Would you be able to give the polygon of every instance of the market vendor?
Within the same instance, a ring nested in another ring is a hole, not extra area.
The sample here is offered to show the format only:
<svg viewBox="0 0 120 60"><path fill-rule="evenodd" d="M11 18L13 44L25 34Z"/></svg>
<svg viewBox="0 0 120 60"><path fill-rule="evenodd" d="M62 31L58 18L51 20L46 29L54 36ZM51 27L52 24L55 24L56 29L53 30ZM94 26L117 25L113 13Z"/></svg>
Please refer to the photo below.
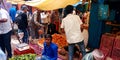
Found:
<svg viewBox="0 0 120 60"><path fill-rule="evenodd" d="M45 37L44 47L41 58L39 59L42 60L57 60L58 56L58 46L56 44L52 43L52 36L50 34L46 34Z"/></svg>

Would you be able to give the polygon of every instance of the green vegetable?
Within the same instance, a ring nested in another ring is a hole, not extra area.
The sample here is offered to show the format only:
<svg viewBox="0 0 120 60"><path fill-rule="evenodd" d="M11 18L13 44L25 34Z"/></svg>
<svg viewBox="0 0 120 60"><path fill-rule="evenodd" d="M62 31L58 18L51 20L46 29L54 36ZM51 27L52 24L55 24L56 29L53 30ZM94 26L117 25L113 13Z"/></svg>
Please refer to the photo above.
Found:
<svg viewBox="0 0 120 60"><path fill-rule="evenodd" d="M14 56L8 60L35 60L36 56L36 54L23 54L25 55Z"/></svg>

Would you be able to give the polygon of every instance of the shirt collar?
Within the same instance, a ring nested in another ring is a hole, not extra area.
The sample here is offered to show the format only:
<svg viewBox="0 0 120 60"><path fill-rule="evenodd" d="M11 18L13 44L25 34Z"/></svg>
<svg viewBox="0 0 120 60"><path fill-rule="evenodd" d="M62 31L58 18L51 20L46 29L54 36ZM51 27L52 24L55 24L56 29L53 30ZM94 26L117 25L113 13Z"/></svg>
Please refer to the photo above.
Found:
<svg viewBox="0 0 120 60"><path fill-rule="evenodd" d="M47 45L45 41L44 44L45 48ZM53 43L50 43L50 47L51 45Z"/></svg>
<svg viewBox="0 0 120 60"><path fill-rule="evenodd" d="M66 15L69 16L74 14L69 13L71 14Z"/></svg>

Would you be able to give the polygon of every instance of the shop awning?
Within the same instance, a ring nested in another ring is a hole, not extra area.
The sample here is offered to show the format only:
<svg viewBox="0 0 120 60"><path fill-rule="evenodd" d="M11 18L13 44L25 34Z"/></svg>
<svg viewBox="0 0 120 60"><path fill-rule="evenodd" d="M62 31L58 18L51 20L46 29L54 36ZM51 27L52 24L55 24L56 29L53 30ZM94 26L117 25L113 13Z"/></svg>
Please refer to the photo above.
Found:
<svg viewBox="0 0 120 60"><path fill-rule="evenodd" d="M53 10L66 7L68 5L72 5L80 1L81 0L33 0L35 1L29 1L24 3L27 5L32 6L37 8L41 10Z"/></svg>
<svg viewBox="0 0 120 60"><path fill-rule="evenodd" d="M25 1L23 0L7 0L7 2L10 2L12 4L25 4Z"/></svg>

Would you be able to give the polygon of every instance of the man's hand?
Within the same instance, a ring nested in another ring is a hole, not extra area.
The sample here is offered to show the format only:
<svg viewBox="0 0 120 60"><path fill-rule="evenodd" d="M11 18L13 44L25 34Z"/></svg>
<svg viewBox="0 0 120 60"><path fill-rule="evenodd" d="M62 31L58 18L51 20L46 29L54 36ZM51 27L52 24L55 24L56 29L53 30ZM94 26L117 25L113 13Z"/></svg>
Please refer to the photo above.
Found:
<svg viewBox="0 0 120 60"><path fill-rule="evenodd" d="M45 27L45 26L41 24L38 25L43 28Z"/></svg>
<svg viewBox="0 0 120 60"><path fill-rule="evenodd" d="M7 21L7 19L3 18L5 19L0 19L0 23L8 22Z"/></svg>
<svg viewBox="0 0 120 60"><path fill-rule="evenodd" d="M84 26L84 24L82 24L80 30L81 28L81 32L83 32Z"/></svg>
<svg viewBox="0 0 120 60"><path fill-rule="evenodd" d="M59 33L64 34L65 32L63 28L62 28L61 27L61 32Z"/></svg>
<svg viewBox="0 0 120 60"><path fill-rule="evenodd" d="M88 24L82 24L81 27L83 29L88 29Z"/></svg>

